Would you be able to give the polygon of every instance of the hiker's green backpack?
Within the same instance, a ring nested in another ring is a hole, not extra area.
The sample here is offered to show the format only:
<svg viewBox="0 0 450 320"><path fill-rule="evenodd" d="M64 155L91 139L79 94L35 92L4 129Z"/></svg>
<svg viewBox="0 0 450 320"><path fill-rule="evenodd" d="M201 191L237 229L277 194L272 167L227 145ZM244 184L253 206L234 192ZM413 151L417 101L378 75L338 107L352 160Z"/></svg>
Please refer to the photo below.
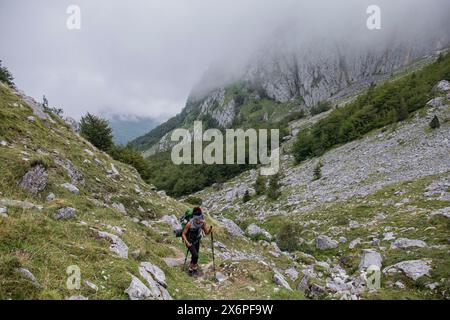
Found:
<svg viewBox="0 0 450 320"><path fill-rule="evenodd" d="M175 233L176 237L181 237L183 231L188 222L192 219L193 215L193 209L191 208L189 208L179 220L181 224L182 228L178 230L175 230Z"/></svg>

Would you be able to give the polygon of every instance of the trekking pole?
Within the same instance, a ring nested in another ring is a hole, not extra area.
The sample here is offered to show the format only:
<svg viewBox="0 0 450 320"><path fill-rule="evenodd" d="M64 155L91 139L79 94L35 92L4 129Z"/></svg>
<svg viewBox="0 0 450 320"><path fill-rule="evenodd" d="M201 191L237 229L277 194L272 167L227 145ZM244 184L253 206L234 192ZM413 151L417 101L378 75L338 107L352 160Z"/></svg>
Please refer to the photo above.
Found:
<svg viewBox="0 0 450 320"><path fill-rule="evenodd" d="M184 272L185 270L185 268L189 252L189 248L187 248L187 250L184 262L182 271Z"/></svg>
<svg viewBox="0 0 450 320"><path fill-rule="evenodd" d="M213 233L211 229L211 238L212 252L213 266L214 278L216 278L216 274L215 261L214 248L214 244Z"/></svg>

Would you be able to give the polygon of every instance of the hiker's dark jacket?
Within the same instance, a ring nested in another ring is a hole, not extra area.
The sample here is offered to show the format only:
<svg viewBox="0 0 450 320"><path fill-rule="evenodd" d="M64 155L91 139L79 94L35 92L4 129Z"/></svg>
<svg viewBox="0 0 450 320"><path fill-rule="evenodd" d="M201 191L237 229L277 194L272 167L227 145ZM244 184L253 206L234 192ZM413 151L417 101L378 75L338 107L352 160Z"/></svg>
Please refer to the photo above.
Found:
<svg viewBox="0 0 450 320"><path fill-rule="evenodd" d="M207 228L206 223L202 218L199 218L194 216L187 224L184 229L182 235L183 240L186 245L189 241L189 243L193 244L197 242L201 239L201 231L202 231L207 235L211 232L210 228ZM201 221L203 222L198 222L196 221L197 219Z"/></svg>

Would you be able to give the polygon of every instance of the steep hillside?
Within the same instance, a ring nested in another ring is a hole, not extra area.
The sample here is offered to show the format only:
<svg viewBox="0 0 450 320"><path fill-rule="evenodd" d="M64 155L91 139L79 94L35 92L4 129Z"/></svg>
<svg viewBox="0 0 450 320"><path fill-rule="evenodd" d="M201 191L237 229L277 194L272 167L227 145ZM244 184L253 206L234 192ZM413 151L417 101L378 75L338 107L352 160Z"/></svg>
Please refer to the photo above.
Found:
<svg viewBox="0 0 450 320"><path fill-rule="evenodd" d="M253 223L275 236L280 247L291 252L307 265L301 272L297 289L311 294L318 291L324 294L352 294L358 291L361 272L371 264L379 266L382 271L381 289L368 294L362 292L361 297L380 298L448 298L450 269L449 251L450 167L450 82L441 80L430 93L430 101L418 111L411 114L406 120L371 132L360 139L327 151L320 157L312 158L297 165L290 153L292 142L285 144L282 165L280 196L277 200L270 200L264 195L255 195L256 170L245 173L224 184L212 187L196 194L208 209L235 221L244 229ZM297 131L303 132L331 115L323 114L293 124ZM440 120L440 128L430 129L430 122L435 116ZM247 189L252 197L244 203L243 198ZM319 286L311 286L311 281Z"/></svg>
<svg viewBox="0 0 450 320"><path fill-rule="evenodd" d="M200 263L203 275L193 279L180 270L184 261L185 247L172 235L172 226L177 224L176 217L184 212L187 206L155 191L153 187L144 183L133 168L115 161L80 137L57 116L45 110L30 98L0 83L0 299L155 299L256 298L260 299L291 298L302 298L303 294L285 289L279 290L273 280L275 268L289 265L292 261L286 255L271 256L269 252L275 250L250 242L239 233L232 235L235 225L228 221L218 222L208 216L208 222L215 226L217 277L221 282L215 281L211 266L212 259L209 239L204 240ZM74 279L78 267L81 274L80 289L69 290L68 283L76 286Z"/></svg>

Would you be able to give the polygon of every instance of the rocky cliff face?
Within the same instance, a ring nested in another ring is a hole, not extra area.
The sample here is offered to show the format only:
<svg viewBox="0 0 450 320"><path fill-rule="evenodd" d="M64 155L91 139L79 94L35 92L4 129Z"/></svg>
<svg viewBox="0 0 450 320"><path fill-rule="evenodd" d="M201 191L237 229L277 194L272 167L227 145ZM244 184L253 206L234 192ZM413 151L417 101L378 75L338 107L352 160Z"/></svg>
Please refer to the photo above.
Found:
<svg viewBox="0 0 450 320"><path fill-rule="evenodd" d="M230 75L225 71L214 70L214 74L206 74L201 82L192 91L185 109L186 113L198 118L210 115L221 127L232 127L235 122L244 123L249 114L242 111L242 104L240 100L253 101L257 104L255 108L261 108L262 103L257 102L266 99L271 101L272 107L260 121L266 122L273 118L274 110L279 109L279 103L292 103L291 107L285 109L285 117L291 112L300 108L307 109L324 100L335 101L349 96L374 83L385 79L418 59L431 55L436 55L447 41L442 39L439 41L431 40L419 43L384 43L382 47L375 45L363 48L349 45L332 43L318 45L313 43L307 47L280 50L280 46L266 48L241 70L239 75ZM170 135L160 136L160 142L144 149L147 155L168 150L174 144L169 141ZM182 124L188 126L192 125L192 117ZM221 83L214 87L214 81Z"/></svg>

